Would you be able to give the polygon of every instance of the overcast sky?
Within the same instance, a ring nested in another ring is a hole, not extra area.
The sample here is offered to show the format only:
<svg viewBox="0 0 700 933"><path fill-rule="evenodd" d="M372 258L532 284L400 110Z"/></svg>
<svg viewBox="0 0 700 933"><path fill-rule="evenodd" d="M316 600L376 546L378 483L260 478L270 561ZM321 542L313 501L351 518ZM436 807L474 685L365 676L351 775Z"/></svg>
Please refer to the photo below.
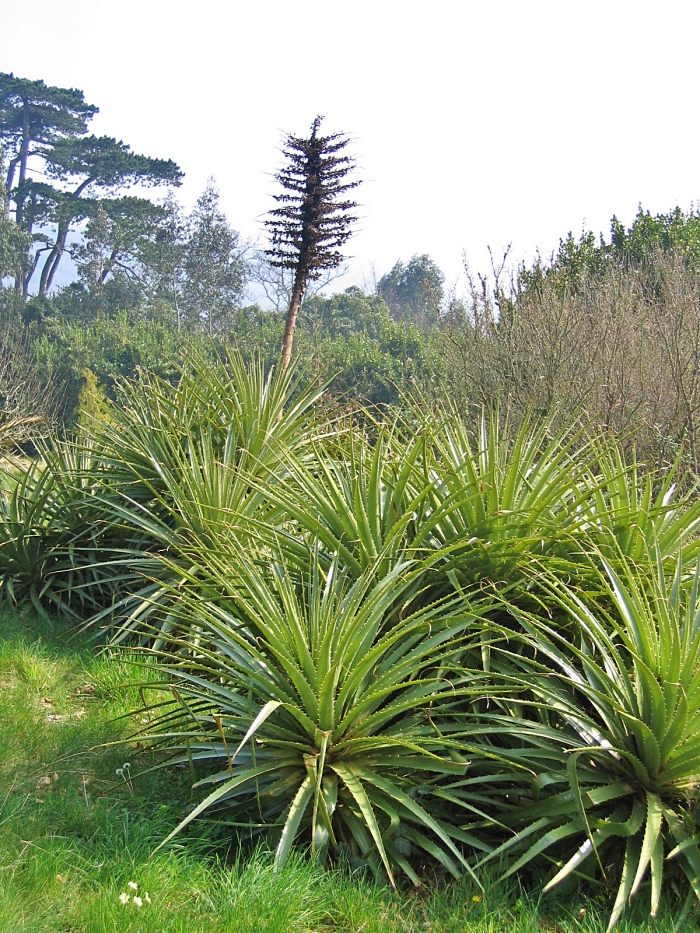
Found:
<svg viewBox="0 0 700 933"><path fill-rule="evenodd" d="M512 241L515 260L551 251L568 231L608 232L612 214L631 224L639 204L655 213L700 202L700 70L698 66L699 2L601 0L478 0L416 2L391 0L224 2L174 3L169 0L19 0L4 7L0 27L0 69L55 85L79 87L100 110L92 131L123 139L138 153L175 159L187 175L181 197L191 206L210 175L215 176L230 223L246 237L262 239L261 218L269 207L284 133L305 134L315 114L326 114L325 129L351 134L361 177L362 222L348 249L353 257L346 285L386 272L397 259L429 252L452 281L459 275L463 252L474 269L486 268L488 244L498 253Z"/></svg>

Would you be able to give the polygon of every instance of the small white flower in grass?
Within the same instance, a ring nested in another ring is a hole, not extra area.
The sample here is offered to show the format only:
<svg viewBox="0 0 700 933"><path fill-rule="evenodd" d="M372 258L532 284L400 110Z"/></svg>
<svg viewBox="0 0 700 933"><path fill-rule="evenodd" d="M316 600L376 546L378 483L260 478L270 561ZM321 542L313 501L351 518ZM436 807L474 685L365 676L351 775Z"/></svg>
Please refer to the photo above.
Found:
<svg viewBox="0 0 700 933"><path fill-rule="evenodd" d="M124 892L122 892L119 896L119 902L124 906L128 903L130 898L128 894Z"/></svg>
<svg viewBox="0 0 700 933"><path fill-rule="evenodd" d="M151 903L151 899L148 892L146 892L144 896L144 900L149 904Z"/></svg>
<svg viewBox="0 0 700 933"><path fill-rule="evenodd" d="M122 767L116 769L116 775L122 779L127 786L129 792L133 794L133 785L130 776L130 762L124 762Z"/></svg>
<svg viewBox="0 0 700 933"><path fill-rule="evenodd" d="M141 908L143 903L141 898L138 896L134 896L133 898L133 902L137 908Z"/></svg>
<svg viewBox="0 0 700 933"><path fill-rule="evenodd" d="M138 889L138 884L132 881L129 881L127 886L132 890L135 891L139 890Z"/></svg>

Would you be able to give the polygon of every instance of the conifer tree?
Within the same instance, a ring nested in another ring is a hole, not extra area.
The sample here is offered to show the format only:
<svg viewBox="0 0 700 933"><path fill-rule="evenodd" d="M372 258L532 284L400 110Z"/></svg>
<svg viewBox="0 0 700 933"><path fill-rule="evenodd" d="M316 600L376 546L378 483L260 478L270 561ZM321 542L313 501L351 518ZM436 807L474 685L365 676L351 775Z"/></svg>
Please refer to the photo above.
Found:
<svg viewBox="0 0 700 933"><path fill-rule="evenodd" d="M14 222L26 236L27 248L23 270L15 275L15 290L26 299L33 274L40 268L38 293L45 296L52 285L72 228L94 215L98 201L106 205L106 199L133 185L181 184L182 172L172 160L154 159L133 153L128 145L113 138L87 136L88 123L99 110L86 102L80 90L46 86L44 82L17 78L12 74L0 72L0 146L4 149L7 162L6 195L14 213Z"/></svg>
<svg viewBox="0 0 700 933"><path fill-rule="evenodd" d="M348 175L354 167L354 159L343 152L349 141L343 134L320 135L319 130L323 117L317 116L313 121L309 138L302 138L288 135L283 152L287 163L274 175L284 191L274 196L278 206L270 212L266 225L270 232L271 246L266 251L270 264L279 268L292 270L294 278L280 357L280 368L286 370L290 361L294 331L300 307L309 281L319 277L323 271L338 267L343 259L340 249L352 234L351 225L358 218L351 213L358 204L346 198L347 192L359 185L359 180L348 180Z"/></svg>

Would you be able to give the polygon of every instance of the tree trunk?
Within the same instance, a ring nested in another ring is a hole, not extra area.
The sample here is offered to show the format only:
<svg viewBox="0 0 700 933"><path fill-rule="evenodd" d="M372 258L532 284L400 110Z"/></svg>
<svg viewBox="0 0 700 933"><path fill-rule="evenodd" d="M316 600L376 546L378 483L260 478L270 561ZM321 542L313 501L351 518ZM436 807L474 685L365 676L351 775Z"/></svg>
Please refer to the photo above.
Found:
<svg viewBox="0 0 700 933"><path fill-rule="evenodd" d="M46 260L43 266L39 286L39 294L42 298L46 295L51 285L62 256L66 241L70 221L69 219L60 222L57 233L57 239Z"/></svg>
<svg viewBox="0 0 700 933"><path fill-rule="evenodd" d="M42 253L47 251L48 247L37 250L30 268L23 280L22 281L21 277L16 280L16 288L19 294L20 289L24 300L28 299L28 290L31 279L38 266L40 258Z"/></svg>
<svg viewBox="0 0 700 933"><path fill-rule="evenodd" d="M19 161L20 169L17 195L15 199L15 221L18 226L22 227L24 201L26 196L24 192L24 185L26 177L29 143L29 109L28 100L23 100L23 130L22 141L18 157L10 163L8 171L8 208L9 206L10 184L14 179L14 172L17 161ZM17 296L23 295L26 299L26 286L22 276L19 274L15 276L14 289Z"/></svg>
<svg viewBox="0 0 700 933"><path fill-rule="evenodd" d="M64 250L70 224L74 216L72 212L59 222L56 241L43 267L40 280L39 291L40 296L45 296L52 283ZM92 176L83 181L79 186L69 197L69 201L77 201L88 186L94 181L96 177Z"/></svg>
<svg viewBox="0 0 700 933"><path fill-rule="evenodd" d="M292 293L288 310L280 357L280 369L282 373L286 372L290 363L295 326L306 288L308 275L305 267L297 266Z"/></svg>
<svg viewBox="0 0 700 933"><path fill-rule="evenodd" d="M24 186L26 179L29 143L29 108L28 101L24 99L23 106L23 133L20 154L20 169L18 187L18 193L15 201L16 205L15 217L16 223L20 226L22 225L24 201L26 196L24 192Z"/></svg>
<svg viewBox="0 0 700 933"><path fill-rule="evenodd" d="M6 181L7 203L7 214L9 218L9 205L12 188L14 181L14 176L17 165L20 161L21 155L17 155L15 158L9 161Z"/></svg>
<svg viewBox="0 0 700 933"><path fill-rule="evenodd" d="M107 277L112 271L118 257L118 248L114 247L109 257L105 262L99 277L99 287L104 287Z"/></svg>
<svg viewBox="0 0 700 933"><path fill-rule="evenodd" d="M16 279L15 288L17 294L21 294L24 301L28 298L29 283L38 265L41 254L47 250L39 248L36 252L28 272L22 278L21 276ZM35 214L35 195L33 195L30 204L28 214L25 218L24 223L24 229L31 237L33 230ZM31 245L27 252L27 264L29 264L29 260L31 253Z"/></svg>

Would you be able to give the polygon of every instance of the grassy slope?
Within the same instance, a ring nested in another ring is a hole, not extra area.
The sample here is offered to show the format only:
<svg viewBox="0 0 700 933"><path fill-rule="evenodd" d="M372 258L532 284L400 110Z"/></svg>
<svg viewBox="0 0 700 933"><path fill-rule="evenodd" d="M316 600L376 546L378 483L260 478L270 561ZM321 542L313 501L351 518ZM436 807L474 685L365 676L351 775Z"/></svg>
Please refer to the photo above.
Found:
<svg viewBox="0 0 700 933"><path fill-rule="evenodd" d="M605 930L605 904L576 893L542 903L515 888L490 890L479 899L479 891L467 881L422 892L394 894L363 879L323 870L298 857L277 875L264 854L224 863L211 857L212 846L194 832L182 844L148 857L182 814L189 798L183 773L150 775L130 787L115 773L128 758L132 775L150 764L148 753L132 744L95 747L129 736L129 720L118 718L141 703L136 685L143 675L123 659L93 656L87 648L66 641L64 630L48 626L29 613L0 612L0 929L5 933L138 933L187 933L333 931L372 933L479 933ZM643 915L647 898L642 896L619 930L673 930L673 905L663 905L661 918L654 924ZM148 890L152 903L120 905L119 898L132 880L143 894ZM683 931L700 930L696 915L683 921Z"/></svg>

